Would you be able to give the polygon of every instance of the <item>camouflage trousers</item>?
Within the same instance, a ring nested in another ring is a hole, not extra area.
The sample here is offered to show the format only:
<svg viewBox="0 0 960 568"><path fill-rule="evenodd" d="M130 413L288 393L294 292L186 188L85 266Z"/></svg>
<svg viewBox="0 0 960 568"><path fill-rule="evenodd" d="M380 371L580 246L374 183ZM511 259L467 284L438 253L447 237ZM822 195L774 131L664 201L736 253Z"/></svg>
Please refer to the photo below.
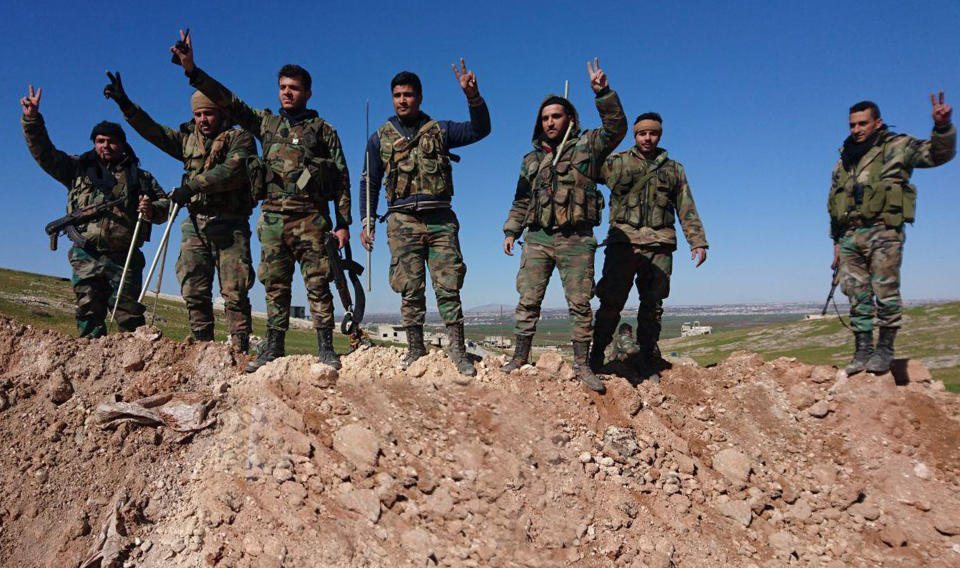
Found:
<svg viewBox="0 0 960 568"><path fill-rule="evenodd" d="M100 337L107 334L106 317L113 307L116 300L127 252L91 252L75 246L70 249L68 256L72 269L72 276L71 280L77 303L75 316L80 337ZM132 331L145 323L144 315L145 307L137 301L142 287L142 273L145 263L144 255L139 249L134 251L124 284L124 289L117 307L115 318L121 331Z"/></svg>
<svg viewBox="0 0 960 568"><path fill-rule="evenodd" d="M884 327L900 327L902 313L902 304L900 292L900 273L904 235L903 231L880 226L850 229L839 240L839 257L842 287L850 302L850 327L855 331L870 331L873 326L873 318L875 312L878 325Z"/></svg>
<svg viewBox="0 0 960 568"><path fill-rule="evenodd" d="M261 259L258 269L258 277L265 287L267 310L267 329L287 330L289 326L292 281L295 263L299 263L306 290L314 328L334 327L333 297L330 290L331 272L330 262L324 247L325 239L330 238L331 223L327 215L319 212L303 213L283 213L263 211L257 225L257 231L261 246Z"/></svg>
<svg viewBox="0 0 960 568"><path fill-rule="evenodd" d="M428 267L437 302L438 310L445 324L454 324L463 321L463 316L460 292L464 282L466 271L458 237L459 223L455 213L448 208L410 214L398 212L391 213L387 222L387 234L391 257L389 276L391 288L402 296L401 305L402 322L404 326L424 325L426 309L426 270Z"/></svg>
<svg viewBox="0 0 960 568"><path fill-rule="evenodd" d="M176 273L181 286L181 292L187 306L191 332L212 332L214 327L213 292L213 282L215 270L218 278L230 335L251 333L251 309L248 293L254 283L254 276L250 248L250 232L248 219L214 219L204 216L191 216L181 224L182 237L179 255L176 264Z"/></svg>
<svg viewBox="0 0 960 568"><path fill-rule="evenodd" d="M579 342L591 341L592 315L590 301L594 294L594 259L597 243L591 229L567 233L555 231L533 230L527 233L522 253L520 267L516 280L516 286L520 297L516 310L516 335L533 336L541 313L541 305L554 268L559 270L572 324L572 340Z"/></svg>
<svg viewBox="0 0 960 568"><path fill-rule="evenodd" d="M608 345L620 320L620 314L624 307L634 283L639 294L639 304L636 330L637 342L641 348L653 348L660 336L663 299L669 297L673 247L661 246L643 246L626 243L613 243L606 246L602 275L597 287L597 295L601 302L597 312L594 339L595 343L602 346Z"/></svg>

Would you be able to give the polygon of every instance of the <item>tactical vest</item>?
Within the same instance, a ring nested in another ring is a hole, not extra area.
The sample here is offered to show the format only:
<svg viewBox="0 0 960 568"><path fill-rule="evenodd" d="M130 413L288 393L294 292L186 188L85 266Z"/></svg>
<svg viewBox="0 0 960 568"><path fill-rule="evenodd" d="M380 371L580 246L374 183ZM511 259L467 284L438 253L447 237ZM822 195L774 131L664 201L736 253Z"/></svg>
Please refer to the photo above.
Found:
<svg viewBox="0 0 960 568"><path fill-rule="evenodd" d="M445 144L442 131L437 121L430 120L420 128L413 138L408 139L401 134L390 120L378 130L381 163L385 165L384 182L388 203L414 195L427 195L439 197L449 197L453 195L452 169L449 151Z"/></svg>
<svg viewBox="0 0 960 568"><path fill-rule="evenodd" d="M527 171L537 171L532 183L532 195L525 225L551 229L561 229L599 226L605 202L593 179L589 176L591 156L589 148L578 144L578 139L569 142L555 166L553 164L554 154L535 152L528 155Z"/></svg>
<svg viewBox="0 0 960 568"><path fill-rule="evenodd" d="M296 197L309 198L321 205L335 198L339 173L327 147L323 135L324 120L319 118L309 119L292 126L280 115L265 114L261 126L261 143L263 155L258 164L252 164L251 179L255 199L282 199Z"/></svg>
<svg viewBox="0 0 960 568"><path fill-rule="evenodd" d="M669 160L656 161L652 164L628 155L613 158L619 162L607 177L606 182L611 191L611 222L623 223L635 228L648 227L654 229L673 228L675 224L676 198L675 193L679 185L679 172L676 162Z"/></svg>
<svg viewBox="0 0 960 568"><path fill-rule="evenodd" d="M867 183L861 183L857 181L862 170L857 170L856 165L851 171L844 168L841 160L837 179L830 196L828 207L831 218L838 226L846 228L854 221L864 225L873 225L881 221L890 228L900 228L905 223L913 223L915 219L916 203L916 186L896 179L881 179L884 166L890 158L887 154L887 143L895 136L888 136L879 151L867 165Z"/></svg>
<svg viewBox="0 0 960 568"><path fill-rule="evenodd" d="M112 210L89 222L76 225L77 231L97 249L118 251L127 249L138 215L137 211L140 193L140 176L136 162L132 161L128 164L121 176L101 167L92 152L82 155L77 174L73 179L68 194L67 212L72 213L76 210L124 197L124 206ZM150 238L149 223L141 228L137 244L138 247Z"/></svg>
<svg viewBox="0 0 960 568"><path fill-rule="evenodd" d="M229 128L218 134L210 144L209 150L205 147L204 138L194 126L194 130L184 139L183 152L184 172L181 184L185 184L200 174L208 171L225 161L230 148L235 140L243 131L233 128ZM255 205L252 200L249 183L245 179L237 182L240 187L227 191L212 193L197 193L190 200L190 212L209 215L224 214L249 215Z"/></svg>

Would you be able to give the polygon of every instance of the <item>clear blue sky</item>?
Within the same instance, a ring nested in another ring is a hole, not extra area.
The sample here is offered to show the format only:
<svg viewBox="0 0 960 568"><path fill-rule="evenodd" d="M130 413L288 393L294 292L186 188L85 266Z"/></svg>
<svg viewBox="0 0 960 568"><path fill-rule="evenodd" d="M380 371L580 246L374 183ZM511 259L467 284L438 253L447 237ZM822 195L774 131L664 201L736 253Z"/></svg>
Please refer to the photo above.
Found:
<svg viewBox="0 0 960 568"><path fill-rule="evenodd" d="M570 93L588 128L599 126L584 62L597 55L631 120L642 111L657 110L665 117L663 146L686 167L711 246L708 263L694 271L684 242L677 256L670 304L817 300L826 295L831 251L825 203L831 169L846 133L847 107L863 98L876 101L895 130L927 138L932 127L928 93L944 88L949 102L960 108L960 5L955 0L847 2L745 2L624 3L424 2L311 3L284 13L263 2L177 3L36 2L9 12L0 23L0 46L5 54L0 80L5 128L0 129L0 181L6 200L0 212L0 266L68 276L65 239L58 252L49 252L43 225L64 213L65 189L38 168L27 151L20 132L18 100L30 82L45 89L41 107L55 145L72 154L88 150L90 127L103 118L123 122L117 107L101 96L105 69L121 70L128 95L160 121L173 126L190 118L188 83L167 52L180 26L194 31L197 63L254 106L277 108L276 69L291 61L309 68L315 81L311 106L339 129L355 189L364 156L363 103L370 99L372 129L392 114L388 81L401 68L418 72L425 83L424 110L439 119L466 120L469 113L449 64L464 55L493 114L491 136L459 152L464 160L455 167L455 208L462 225L460 237L468 269L463 297L466 308L492 302L514 304L518 257L503 256L501 228L511 201L522 155L529 150L535 112L541 98L570 79ZM905 298L960 298L960 265L954 253L960 238L960 160L934 170L918 170L913 178L919 188L918 223L909 228L902 273ZM367 304L372 312L398 311L399 299L387 285L388 253L381 224L373 260L374 290ZM179 184L181 166L127 129L141 160L166 189ZM544 304L553 308L565 305L556 276ZM177 293L171 249L163 290ZM255 309L263 309L263 287L258 283L252 291ZM298 274L294 302L306 303ZM356 221L351 230L356 253L360 251ZM159 237L144 250L151 259Z"/></svg>

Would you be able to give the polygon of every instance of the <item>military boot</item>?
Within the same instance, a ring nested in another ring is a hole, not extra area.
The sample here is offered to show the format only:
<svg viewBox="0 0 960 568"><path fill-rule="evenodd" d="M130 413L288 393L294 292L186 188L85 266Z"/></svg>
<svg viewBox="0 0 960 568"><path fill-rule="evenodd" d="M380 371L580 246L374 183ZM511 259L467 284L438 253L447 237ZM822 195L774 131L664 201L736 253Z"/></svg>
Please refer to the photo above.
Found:
<svg viewBox="0 0 960 568"><path fill-rule="evenodd" d="M599 378L593 372L590 368L588 361L590 346L590 342L586 341L582 342L574 340L573 344L574 362L573 369L576 375L588 388L602 394L605 393L605 387Z"/></svg>
<svg viewBox="0 0 960 568"><path fill-rule="evenodd" d="M898 328L890 327L881 327L879 333L876 347L866 364L865 368L869 372L875 374L881 374L889 372L894 358L894 341Z"/></svg>
<svg viewBox="0 0 960 568"><path fill-rule="evenodd" d="M594 326L593 340L589 360L589 366L592 371L597 372L602 368L604 364L605 350L613 338L614 328L603 322L598 318Z"/></svg>
<svg viewBox="0 0 960 568"><path fill-rule="evenodd" d="M500 371L508 374L526 364L529 360L533 336L517 335L516 339L514 355L505 365L501 366Z"/></svg>
<svg viewBox="0 0 960 568"><path fill-rule="evenodd" d="M334 368L340 370L341 364L339 357L334 350L333 343L333 327L317 328L318 355L321 362Z"/></svg>
<svg viewBox="0 0 960 568"><path fill-rule="evenodd" d="M855 352L851 361L844 369L845 373L849 376L866 370L867 364L874 352L873 345L873 337L872 330L869 331L855 332Z"/></svg>
<svg viewBox="0 0 960 568"><path fill-rule="evenodd" d="M249 351L250 339L248 333L238 333L230 335L229 342L230 346L235 350L246 355Z"/></svg>
<svg viewBox="0 0 960 568"><path fill-rule="evenodd" d="M191 330L191 334L194 340L199 341L214 341L214 332L212 328L207 328L199 331L195 330Z"/></svg>
<svg viewBox="0 0 960 568"><path fill-rule="evenodd" d="M404 370L410 367L415 361L428 354L427 350L424 344L424 333L422 325L413 325L404 328L408 346L407 352L400 366Z"/></svg>
<svg viewBox="0 0 960 568"><path fill-rule="evenodd" d="M447 348L447 353L461 374L465 376L472 377L478 373L466 353L464 333L464 326L462 322L460 323L447 325L447 332L449 344Z"/></svg>
<svg viewBox="0 0 960 568"><path fill-rule="evenodd" d="M285 330L280 330L268 329L267 343L257 358L249 363L245 370L248 374L254 372L264 365L272 361L285 355Z"/></svg>

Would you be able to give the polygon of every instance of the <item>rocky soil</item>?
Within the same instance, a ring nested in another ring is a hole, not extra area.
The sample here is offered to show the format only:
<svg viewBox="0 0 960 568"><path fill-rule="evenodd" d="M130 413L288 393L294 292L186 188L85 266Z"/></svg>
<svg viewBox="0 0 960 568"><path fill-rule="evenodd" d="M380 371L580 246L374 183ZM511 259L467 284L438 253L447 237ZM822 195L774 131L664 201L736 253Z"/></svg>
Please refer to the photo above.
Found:
<svg viewBox="0 0 960 568"><path fill-rule="evenodd" d="M483 360L478 378L465 386L444 354L435 352L404 373L395 369L403 354L399 349L372 348L346 356L340 373L307 356L286 357L248 376L239 372L245 360L220 344L173 343L148 330L96 340L79 340L0 318L0 561L4 567L389 566L554 566L693 567L866 566L960 566L960 401L913 361L898 375L847 377L834 368L781 359L765 364L759 355L740 351L712 369L680 364L664 373L662 384L638 384L610 374L605 397L584 390L558 355L551 354L509 376L496 371L498 359Z"/></svg>

